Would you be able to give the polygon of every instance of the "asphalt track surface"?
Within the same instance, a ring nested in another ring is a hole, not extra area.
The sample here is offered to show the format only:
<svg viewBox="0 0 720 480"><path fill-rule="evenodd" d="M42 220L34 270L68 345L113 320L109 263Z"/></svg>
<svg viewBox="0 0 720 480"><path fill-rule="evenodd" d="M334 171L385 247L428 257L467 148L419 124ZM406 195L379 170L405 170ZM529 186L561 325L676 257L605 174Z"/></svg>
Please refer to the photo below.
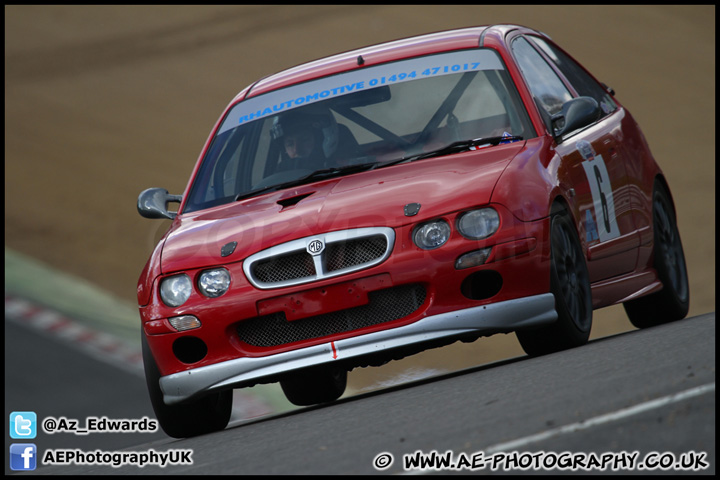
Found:
<svg viewBox="0 0 720 480"><path fill-rule="evenodd" d="M77 449L87 456L95 453L188 451L192 465L147 466L73 465L39 465L36 474L88 475L99 474L351 474L435 473L404 467L404 455L451 452L453 461L507 454L494 471L489 464L474 473L573 473L569 470L523 469L540 452L546 452L547 461L560 454L593 455L615 454L618 460L637 453L636 464L618 463L620 469L578 470L574 473L649 473L636 467L645 460L697 458L702 470L654 469L652 473L715 473L715 315L710 314L644 330L629 332L592 341L586 346L538 358L524 356L348 397L331 404L267 415L251 420L234 421L223 431L190 439L174 440L159 432L74 435L68 433L40 434L34 441L41 456L64 449ZM141 377L97 361L54 338L45 338L14 322L6 328L14 340L6 343L6 358L27 358L5 374L18 388L6 393L6 404L22 401L26 409L38 412L38 422L48 417L74 419L85 425L87 416L136 419L152 415ZM39 366L36 359L44 356L53 366ZM393 463L379 471L373 462L386 466L389 453Z"/></svg>
<svg viewBox="0 0 720 480"><path fill-rule="evenodd" d="M218 435L174 443L162 434L43 435L37 439L38 448L133 448L139 445L165 449L189 442L196 453L192 473L372 472L372 455L391 451L396 463L385 472L396 473L401 455L417 450L471 452L516 439L714 383L714 318L715 300L715 6L370 6L13 6L5 6L5 195L6 295L30 299L41 312L18 318L38 318L41 326L60 315L61 337L6 321L5 329L6 429L10 411L35 409L44 416L138 418L152 414L136 360L105 355L115 340L137 351L137 313L133 304L136 278L167 223L139 218L134 207L139 191L157 185L181 194L200 148L221 110L237 91L263 75L318 57L382 41L449 28L492 23L520 23L545 31L610 86L639 122L673 190L690 273L692 319L648 331L634 331L619 306L596 311L590 346L541 359L525 359L513 335L504 335L430 351L380 368L351 371L349 396L334 405L267 415L285 409L262 395L238 402L242 415ZM629 450L714 451L714 387L689 398L621 420L521 447L532 451L565 447L577 452ZM176 469L108 469L102 473L174 473ZM42 467L47 473L92 473L94 468ZM388 386L430 376L406 387ZM12 263L17 251L26 259ZM89 337L100 343L87 349Z"/></svg>

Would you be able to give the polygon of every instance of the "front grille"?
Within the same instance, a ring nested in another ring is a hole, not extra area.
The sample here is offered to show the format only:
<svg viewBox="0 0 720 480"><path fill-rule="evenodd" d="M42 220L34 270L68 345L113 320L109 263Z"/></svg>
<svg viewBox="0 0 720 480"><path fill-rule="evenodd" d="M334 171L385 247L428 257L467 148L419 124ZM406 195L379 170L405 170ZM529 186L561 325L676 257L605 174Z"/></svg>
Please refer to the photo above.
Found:
<svg viewBox="0 0 720 480"><path fill-rule="evenodd" d="M386 227L375 227L333 232L299 239L262 251L248 257L243 266L246 275L254 286L264 289L277 288L309 282L357 271L381 263L390 255L394 241L394 230Z"/></svg>
<svg viewBox="0 0 720 480"><path fill-rule="evenodd" d="M379 258L383 256L387 249L387 239L381 235L370 237L355 240L334 243L328 246L325 253L325 271L331 272L367 263Z"/></svg>
<svg viewBox="0 0 720 480"><path fill-rule="evenodd" d="M257 262L253 268L253 272L256 278L261 282L270 284L283 282L291 280L314 277L316 273L314 263L311 255L305 252L297 252L289 254L273 257Z"/></svg>
<svg viewBox="0 0 720 480"><path fill-rule="evenodd" d="M238 322L236 330L240 340L247 344L258 347L270 347L342 333L403 318L418 310L427 298L425 288L418 284L411 284L376 291L368 293L369 304L348 309L292 321L287 321L283 311Z"/></svg>

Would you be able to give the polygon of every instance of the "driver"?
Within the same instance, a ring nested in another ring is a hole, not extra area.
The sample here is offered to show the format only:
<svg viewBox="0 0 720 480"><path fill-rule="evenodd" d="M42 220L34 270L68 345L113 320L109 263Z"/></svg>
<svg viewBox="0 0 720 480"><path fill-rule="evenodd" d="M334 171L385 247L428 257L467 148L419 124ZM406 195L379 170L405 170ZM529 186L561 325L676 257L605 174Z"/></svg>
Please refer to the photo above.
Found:
<svg viewBox="0 0 720 480"><path fill-rule="evenodd" d="M305 169L316 170L327 167L338 147L338 126L334 116L329 109L312 106L290 111L279 115L274 119L271 131L273 139L279 142L282 157L280 164L280 170L295 169Z"/></svg>

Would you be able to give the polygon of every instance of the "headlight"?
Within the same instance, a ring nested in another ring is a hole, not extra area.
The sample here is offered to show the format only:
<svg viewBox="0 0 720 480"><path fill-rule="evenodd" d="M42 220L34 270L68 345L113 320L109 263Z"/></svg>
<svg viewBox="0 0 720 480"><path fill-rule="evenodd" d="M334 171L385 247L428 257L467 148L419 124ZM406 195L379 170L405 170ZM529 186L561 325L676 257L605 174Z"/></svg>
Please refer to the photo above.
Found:
<svg viewBox="0 0 720 480"><path fill-rule="evenodd" d="M230 285L230 274L225 268L218 268L217 269L207 270L202 272L198 280L198 288L206 297L215 298L221 296L227 291Z"/></svg>
<svg viewBox="0 0 720 480"><path fill-rule="evenodd" d="M180 274L163 279L160 285L160 293L163 301L167 306L176 307L182 305L190 296L192 289L192 285L189 277L185 274Z"/></svg>
<svg viewBox="0 0 720 480"><path fill-rule="evenodd" d="M476 240L487 238L495 233L499 229L500 220L497 211L491 208L485 208L467 212L460 217L457 224L458 229L463 236L469 239Z"/></svg>
<svg viewBox="0 0 720 480"><path fill-rule="evenodd" d="M436 249L446 243L450 236L451 230L449 225L443 220L436 220L417 227L413 235L414 243L419 247L426 250Z"/></svg>

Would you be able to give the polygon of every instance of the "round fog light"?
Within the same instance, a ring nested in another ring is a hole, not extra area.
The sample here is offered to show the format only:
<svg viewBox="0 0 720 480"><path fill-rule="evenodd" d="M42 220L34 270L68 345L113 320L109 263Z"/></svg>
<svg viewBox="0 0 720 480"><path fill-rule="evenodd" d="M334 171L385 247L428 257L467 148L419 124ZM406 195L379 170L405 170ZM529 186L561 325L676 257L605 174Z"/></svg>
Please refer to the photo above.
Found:
<svg viewBox="0 0 720 480"><path fill-rule="evenodd" d="M438 248L447 242L450 236L451 230L449 225L443 220L436 220L417 227L413 235L414 242L420 249L430 250Z"/></svg>
<svg viewBox="0 0 720 480"><path fill-rule="evenodd" d="M228 290L230 283L230 274L225 268L218 268L217 269L207 270L201 273L198 280L198 288L206 297L215 298L221 296Z"/></svg>

